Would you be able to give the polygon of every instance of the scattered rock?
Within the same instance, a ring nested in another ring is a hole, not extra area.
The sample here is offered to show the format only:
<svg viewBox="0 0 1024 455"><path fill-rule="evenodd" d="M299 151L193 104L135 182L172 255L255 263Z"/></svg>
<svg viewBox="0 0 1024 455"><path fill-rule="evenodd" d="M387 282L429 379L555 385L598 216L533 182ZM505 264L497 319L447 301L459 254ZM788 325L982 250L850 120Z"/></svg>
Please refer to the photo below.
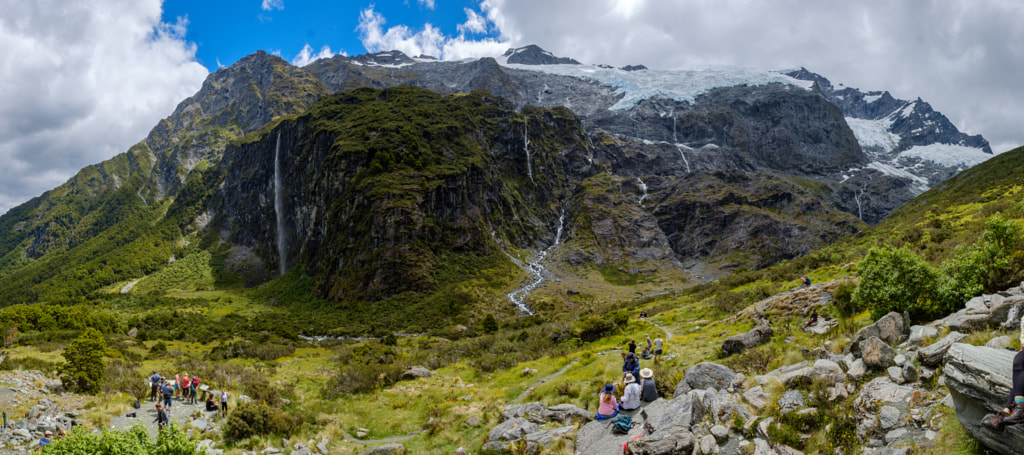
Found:
<svg viewBox="0 0 1024 455"><path fill-rule="evenodd" d="M768 405L769 396L764 392L760 386L756 386L743 393L743 397L747 402L758 410L762 409Z"/></svg>
<svg viewBox="0 0 1024 455"><path fill-rule="evenodd" d="M413 366L401 374L400 379L403 380L413 380L419 378L431 377L434 373L428 369L424 367L420 366Z"/></svg>
<svg viewBox="0 0 1024 455"><path fill-rule="evenodd" d="M774 334L772 327L765 325L760 325L745 333L736 335L727 338L722 345L722 352L723 356L727 356L753 348L768 342Z"/></svg>
<svg viewBox="0 0 1024 455"><path fill-rule="evenodd" d="M919 360L923 365L930 366L936 366L940 364L947 351L953 344L963 340L967 335L955 331L950 333L941 340L918 351L917 355Z"/></svg>
<svg viewBox="0 0 1024 455"><path fill-rule="evenodd" d="M538 425L520 417L516 417L505 421L493 428L488 437L488 441L515 441L523 438L526 434L535 432L539 429Z"/></svg>
<svg viewBox="0 0 1024 455"><path fill-rule="evenodd" d="M804 396L799 390L789 390L778 400L778 404L781 414L786 414L796 410L805 406Z"/></svg>
<svg viewBox="0 0 1024 455"><path fill-rule="evenodd" d="M731 369L723 365L709 362L702 362L688 368L685 373L685 379L688 385L693 389L715 389L722 390L730 387L736 375Z"/></svg>
<svg viewBox="0 0 1024 455"><path fill-rule="evenodd" d="M862 358L863 362L868 368L876 370L881 370L886 368L891 365L895 356L895 351L889 345L879 338L871 337L860 343Z"/></svg>
<svg viewBox="0 0 1024 455"><path fill-rule="evenodd" d="M873 324L863 328L855 335L851 343L850 352L859 357L863 357L862 352L863 348L862 344L871 338L876 338L888 345L893 345L898 343L906 333L905 330L909 331L909 327L904 328L904 321L902 315L895 312L891 312L881 318Z"/></svg>
<svg viewBox="0 0 1024 455"><path fill-rule="evenodd" d="M404 445L397 443L390 443L375 448L369 451L366 455L405 455L405 449Z"/></svg>
<svg viewBox="0 0 1024 455"><path fill-rule="evenodd" d="M911 346L921 346L926 338L933 338L938 335L938 331L936 328L928 326L915 325L910 327L910 334L907 343Z"/></svg>

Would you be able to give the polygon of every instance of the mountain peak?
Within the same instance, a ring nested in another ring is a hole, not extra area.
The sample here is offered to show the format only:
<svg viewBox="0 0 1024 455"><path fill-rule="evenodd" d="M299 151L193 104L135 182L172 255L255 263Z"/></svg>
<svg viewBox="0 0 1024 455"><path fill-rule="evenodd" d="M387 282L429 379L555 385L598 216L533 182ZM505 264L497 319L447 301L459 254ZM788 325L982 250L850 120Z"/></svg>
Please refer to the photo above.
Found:
<svg viewBox="0 0 1024 455"><path fill-rule="evenodd" d="M506 57L507 64L542 65L568 64L577 65L582 64L575 59L564 57L558 57L536 45L531 44L520 48L510 48L501 56Z"/></svg>

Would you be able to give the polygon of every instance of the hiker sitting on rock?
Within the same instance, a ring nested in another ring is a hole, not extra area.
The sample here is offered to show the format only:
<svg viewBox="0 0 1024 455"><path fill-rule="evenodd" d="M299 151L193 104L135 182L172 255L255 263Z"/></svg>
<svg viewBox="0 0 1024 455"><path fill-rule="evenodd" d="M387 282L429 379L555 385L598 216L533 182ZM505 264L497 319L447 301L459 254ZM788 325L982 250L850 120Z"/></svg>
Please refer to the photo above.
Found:
<svg viewBox="0 0 1024 455"><path fill-rule="evenodd" d="M818 314L816 310L817 309L813 309L808 321L805 324L802 328L802 330L806 330L807 328L816 324L818 320Z"/></svg>
<svg viewBox="0 0 1024 455"><path fill-rule="evenodd" d="M649 360L653 358L653 356L651 350L647 347L645 347L642 352L640 357L645 360Z"/></svg>
<svg viewBox="0 0 1024 455"><path fill-rule="evenodd" d="M641 390L641 400L645 402L652 402L658 399L658 394L655 381L653 378L653 371L649 368L645 368L640 371L640 375L642 379L640 386Z"/></svg>
<svg viewBox="0 0 1024 455"><path fill-rule="evenodd" d="M1021 317L1021 331L1020 340L1022 345L1022 349L1018 351L1013 360L1012 365L1012 387L1005 408L1001 410L992 418L983 422L983 426L998 432L1002 432L1005 426L1024 422L1024 316Z"/></svg>
<svg viewBox="0 0 1024 455"><path fill-rule="evenodd" d="M640 369L638 360L634 352L630 352L625 355L624 363L622 369L624 378L628 374L633 374L635 377L639 375L639 371Z"/></svg>
<svg viewBox="0 0 1024 455"><path fill-rule="evenodd" d="M215 411L219 410L219 408L214 399L213 395L208 395L205 403L205 407L207 411Z"/></svg>
<svg viewBox="0 0 1024 455"><path fill-rule="evenodd" d="M640 406L641 388L632 374L627 373L624 380L625 384L624 393L621 398L620 409L623 411L631 411L636 409Z"/></svg>
<svg viewBox="0 0 1024 455"><path fill-rule="evenodd" d="M604 386L599 396L599 407L597 412L594 416L594 420L601 421L615 417L619 411L619 407L616 399L614 395L615 387L613 384L609 383Z"/></svg>

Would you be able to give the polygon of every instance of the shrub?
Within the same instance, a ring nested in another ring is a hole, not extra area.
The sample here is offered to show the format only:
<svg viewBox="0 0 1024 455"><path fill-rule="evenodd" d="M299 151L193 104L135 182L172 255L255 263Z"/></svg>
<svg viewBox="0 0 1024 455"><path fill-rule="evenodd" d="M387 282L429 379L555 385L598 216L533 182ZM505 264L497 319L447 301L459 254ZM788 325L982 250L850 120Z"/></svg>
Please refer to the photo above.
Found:
<svg viewBox="0 0 1024 455"><path fill-rule="evenodd" d="M44 449L42 453L60 455L70 455L104 453L113 454L162 455L168 454L179 455L198 455L206 452L200 452L186 434L178 429L175 424L171 423L162 431L158 435L155 442L150 438L145 427L138 425L124 431L112 431L106 430L96 433L88 431L83 427L78 427L72 431L64 438L54 440Z"/></svg>
<svg viewBox="0 0 1024 455"><path fill-rule="evenodd" d="M69 390L87 393L93 393L97 391L103 378L105 366L103 356L106 351L107 346L102 334L95 329L89 328L77 339L64 349L63 355L66 361L60 367L60 376L64 387Z"/></svg>
<svg viewBox="0 0 1024 455"><path fill-rule="evenodd" d="M931 317L950 310L949 299L941 294L940 289L944 284L944 278L937 270L907 248L894 249L886 248L872 248L858 266L861 281L852 295L852 301L858 306L871 309L872 317L876 319L892 311L900 312L908 311L913 319L918 320Z"/></svg>
<svg viewBox="0 0 1024 455"><path fill-rule="evenodd" d="M482 325L483 323L483 331L486 333L495 333L498 329L498 324L495 318L492 314L487 314L484 319Z"/></svg>
<svg viewBox="0 0 1024 455"><path fill-rule="evenodd" d="M139 365L133 362L120 359L113 359L106 365L104 375L106 379L102 385L102 390L106 393L112 394L119 392L124 392L141 401L145 398L150 391L150 387L143 379L146 375L139 372Z"/></svg>
<svg viewBox="0 0 1024 455"><path fill-rule="evenodd" d="M841 281L836 287L834 291L834 304L836 309L841 317L849 317L862 311L853 301L852 296L857 285L850 281Z"/></svg>
<svg viewBox="0 0 1024 455"><path fill-rule="evenodd" d="M241 404L231 413L223 428L223 434L226 439L236 441L253 436L272 434L284 436L290 436L301 424L301 419L286 412L261 403L252 402Z"/></svg>

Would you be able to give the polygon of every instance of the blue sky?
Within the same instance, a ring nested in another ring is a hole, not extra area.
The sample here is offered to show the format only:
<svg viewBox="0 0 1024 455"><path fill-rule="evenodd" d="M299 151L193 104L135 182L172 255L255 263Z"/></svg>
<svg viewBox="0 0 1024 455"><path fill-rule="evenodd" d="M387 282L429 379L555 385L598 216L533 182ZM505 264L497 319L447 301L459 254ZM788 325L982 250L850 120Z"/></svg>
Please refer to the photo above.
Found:
<svg viewBox="0 0 1024 455"><path fill-rule="evenodd" d="M388 25L408 24L412 32L422 30L427 23L447 35L458 35L458 26L467 20L466 8L480 14L480 2L470 0L400 1L390 0L374 2L345 1L251 0L219 0L214 2L198 0L167 0L163 6L162 22L177 23L180 17L188 19L184 39L196 44L196 60L211 71L235 62L239 59L260 49L292 62L307 45L315 55L327 46L333 54L359 55L368 51L361 40L359 27L363 13L369 9L386 19ZM480 33L466 32L475 38L498 37L492 26L488 32Z"/></svg>
<svg viewBox="0 0 1024 455"><path fill-rule="evenodd" d="M770 69L805 67L839 84L869 90L887 90L900 99L924 99L966 133L984 135L999 153L1024 144L1024 85L1019 81L1024 69L1024 3L1019 0L947 0L930 2L777 0L354 0L0 0L0 185L0 214L65 182L83 167L111 158L141 140L184 99L195 94L212 71L259 50L273 53L298 66L339 53L350 55L395 49L412 56L428 54L446 61L499 55L508 49L534 43L559 56L571 57L586 64L642 64L655 69L681 69L710 65L729 65Z"/></svg>

